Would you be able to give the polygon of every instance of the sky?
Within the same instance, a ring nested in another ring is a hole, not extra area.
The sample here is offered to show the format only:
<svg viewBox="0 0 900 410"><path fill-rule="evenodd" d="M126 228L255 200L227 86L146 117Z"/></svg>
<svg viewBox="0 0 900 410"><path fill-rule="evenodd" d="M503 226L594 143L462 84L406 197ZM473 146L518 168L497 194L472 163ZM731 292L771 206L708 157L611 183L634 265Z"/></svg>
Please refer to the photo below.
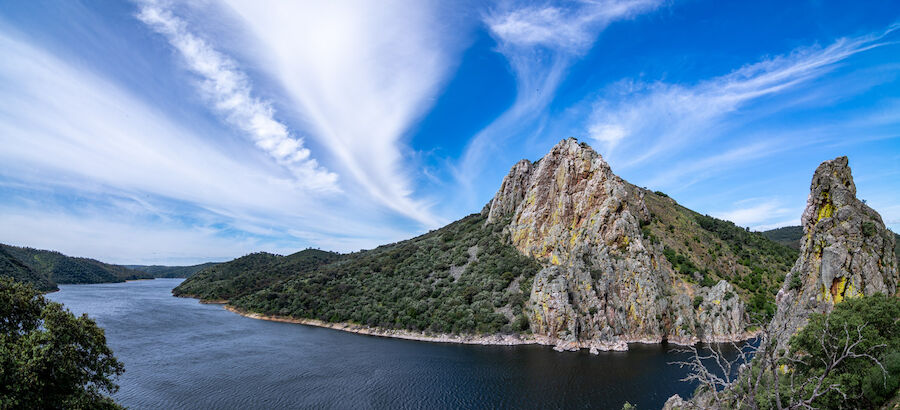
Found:
<svg viewBox="0 0 900 410"><path fill-rule="evenodd" d="M590 0L561 2L386 0L283 1L265 0L182 1L144 0L114 2L0 0L0 242L58 251L114 263L174 265L226 260L259 250L287 254L309 247L339 251L366 249L418 235L483 209L515 161L538 159L563 138L574 137L594 147L618 175L636 185L662 191L689 208L757 230L799 224L814 169L823 161L847 154L860 197L881 214L888 227L900 233L900 3L891 0L843 1Z"/></svg>

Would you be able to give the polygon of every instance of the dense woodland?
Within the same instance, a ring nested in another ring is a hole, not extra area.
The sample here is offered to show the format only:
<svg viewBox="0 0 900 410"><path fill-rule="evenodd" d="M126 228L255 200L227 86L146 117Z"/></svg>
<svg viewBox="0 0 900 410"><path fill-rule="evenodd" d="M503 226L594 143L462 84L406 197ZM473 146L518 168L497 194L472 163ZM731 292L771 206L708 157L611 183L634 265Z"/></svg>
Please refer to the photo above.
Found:
<svg viewBox="0 0 900 410"><path fill-rule="evenodd" d="M334 322L346 321L375 326L433 332L482 333L528 331L528 322L522 312L534 276L540 268L536 261L522 255L507 242L500 225L485 225L485 216L476 214L416 238L366 251L346 255L334 262L292 277L280 283L232 300L231 304L239 308L267 314L319 319Z"/></svg>
<svg viewBox="0 0 900 410"><path fill-rule="evenodd" d="M307 249L287 256L283 256L260 252L247 255L226 263L211 266L190 277L172 291L177 296L197 297L201 299L222 301L234 299L254 292L281 281L293 275L298 275L306 273L325 264L338 260L342 256L337 253L311 249Z"/></svg>

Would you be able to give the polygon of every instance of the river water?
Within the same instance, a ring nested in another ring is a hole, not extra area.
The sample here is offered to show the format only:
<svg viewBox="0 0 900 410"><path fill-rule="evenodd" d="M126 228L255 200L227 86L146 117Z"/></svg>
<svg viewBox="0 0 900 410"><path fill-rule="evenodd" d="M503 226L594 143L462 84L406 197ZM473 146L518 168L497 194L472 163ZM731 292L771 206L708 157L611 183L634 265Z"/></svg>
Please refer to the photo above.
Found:
<svg viewBox="0 0 900 410"><path fill-rule="evenodd" d="M221 305L203 305L192 299L172 297L170 292L182 279L158 279L115 284L60 285L60 291L47 295L77 314L86 313L106 329L107 341L127 370L119 380L121 388L113 398L131 408L177 409L182 408L340 408L597 408L620 409L626 400L641 409L658 409L671 394L689 395L695 386L679 381L687 372L668 362L685 358L683 354L661 345L632 345L628 352L611 352L592 355L585 351L558 353L545 346L482 346L428 343L361 335L307 326L250 319L225 311Z"/></svg>

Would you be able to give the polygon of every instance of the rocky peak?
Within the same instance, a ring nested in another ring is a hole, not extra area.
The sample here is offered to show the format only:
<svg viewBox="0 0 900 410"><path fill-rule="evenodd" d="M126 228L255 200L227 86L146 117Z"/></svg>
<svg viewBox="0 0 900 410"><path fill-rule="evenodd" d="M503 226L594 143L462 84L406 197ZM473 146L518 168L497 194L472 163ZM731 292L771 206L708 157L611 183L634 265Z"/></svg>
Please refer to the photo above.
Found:
<svg viewBox="0 0 900 410"><path fill-rule="evenodd" d="M738 298L725 299L721 294L733 292L731 285L724 281L714 290L685 283L669 276L672 268L661 255L662 247L653 245L642 236L640 222L651 218L644 200L645 191L630 184L615 175L601 156L587 145L571 138L556 144L545 157L534 163L523 160L516 164L505 178L498 193L485 208L489 223L505 223L512 244L525 255L534 257L545 266L535 277L530 298L531 309L529 319L535 335L562 349L589 348L593 350L624 349L626 341L686 341L735 339L744 331L744 306ZM705 295L718 303L693 307L693 297Z"/></svg>
<svg viewBox="0 0 900 410"><path fill-rule="evenodd" d="M804 325L810 313L826 313L844 299L877 293L892 295L897 291L898 274L894 252L894 236L885 226L879 214L856 197L856 189L846 157L839 157L822 163L816 170L812 179L807 205L802 215L803 236L799 258L790 272L776 298L777 312L772 324L783 344L798 329Z"/></svg>

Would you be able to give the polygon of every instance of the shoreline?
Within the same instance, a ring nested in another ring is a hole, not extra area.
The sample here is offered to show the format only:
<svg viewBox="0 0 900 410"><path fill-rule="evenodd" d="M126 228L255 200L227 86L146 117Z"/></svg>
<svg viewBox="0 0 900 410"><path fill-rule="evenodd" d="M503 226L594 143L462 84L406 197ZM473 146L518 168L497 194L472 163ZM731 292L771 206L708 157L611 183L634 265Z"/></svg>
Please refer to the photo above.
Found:
<svg viewBox="0 0 900 410"><path fill-rule="evenodd" d="M458 335L446 334L428 335L424 333L395 329L387 329L355 324L344 322L332 323L314 319L303 319L254 313L245 311L226 304L222 307L228 311L248 318L278 322L305 325L326 328L358 334L437 343L449 343L483 345L503 345L510 346L517 345L540 344L538 340L532 336L510 335Z"/></svg>
<svg viewBox="0 0 900 410"><path fill-rule="evenodd" d="M691 346L697 343L725 343L746 341L757 336L760 331L746 332L740 335L724 336L717 337L710 341L702 341L695 337L686 340L678 339L658 340L644 337L626 338L617 341L569 342L555 340L545 336L511 334L507 335L498 334L488 335L465 335L443 334L431 335L420 332L396 329L387 329L344 322L333 323L314 319L307 319L261 314L247 311L228 305L226 301L223 305L223 309L241 316L253 319L319 327L365 335L435 343L454 343L458 344L512 346L519 345L537 345L552 346L555 351L577 351L585 348L592 354L598 354L602 351L609 352L624 352L629 350L628 344L660 344L664 343L682 346ZM218 304L218 301L202 301L199 303Z"/></svg>

